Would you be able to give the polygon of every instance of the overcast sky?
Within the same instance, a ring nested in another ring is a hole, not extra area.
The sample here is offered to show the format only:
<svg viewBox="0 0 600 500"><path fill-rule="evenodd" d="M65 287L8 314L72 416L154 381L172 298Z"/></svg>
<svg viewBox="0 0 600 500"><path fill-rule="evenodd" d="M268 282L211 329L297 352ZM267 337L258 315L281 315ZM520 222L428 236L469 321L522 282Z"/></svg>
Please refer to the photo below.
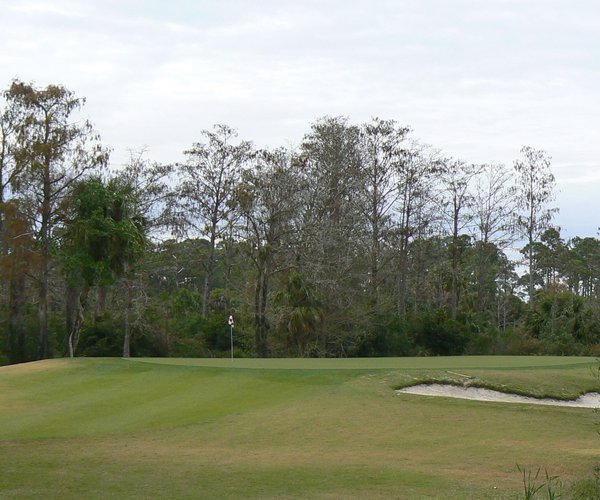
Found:
<svg viewBox="0 0 600 500"><path fill-rule="evenodd" d="M262 146L297 145L312 121L325 115L344 115L357 124L375 117L392 118L412 128L414 137L464 161L512 164L525 144L548 152L558 183L558 223L566 236L595 236L600 222L600 3L594 0L289 0L184 0L40 0L36 1L0 0L0 86L5 89L14 77L41 86L58 82L88 100L84 111L113 150L113 163L124 163L128 150L148 146L150 159L163 162L179 161L184 151L215 123L225 123L239 130L239 136Z"/></svg>

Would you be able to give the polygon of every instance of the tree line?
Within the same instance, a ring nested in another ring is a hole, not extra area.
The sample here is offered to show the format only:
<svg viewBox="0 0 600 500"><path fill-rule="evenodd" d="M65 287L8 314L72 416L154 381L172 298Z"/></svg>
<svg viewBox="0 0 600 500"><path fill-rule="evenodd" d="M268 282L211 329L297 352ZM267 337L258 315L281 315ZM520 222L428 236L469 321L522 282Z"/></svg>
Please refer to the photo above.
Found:
<svg viewBox="0 0 600 500"><path fill-rule="evenodd" d="M468 163L448 156L414 139L409 128L380 118L356 125L343 117L323 117L312 123L297 148L258 148L224 124L201 132L180 163L160 164L150 161L144 152L132 152L125 168L109 168L110 153L91 124L79 117L84 101L60 84L39 88L15 79L4 93L0 119L0 188L1 360L12 363L63 355L221 356L229 349L227 317L236 317L235 340L237 356L360 356L512 353L598 354L600 341L598 294L600 240L593 238L562 239L559 228L553 225L555 181L547 153L525 146L512 166Z"/></svg>

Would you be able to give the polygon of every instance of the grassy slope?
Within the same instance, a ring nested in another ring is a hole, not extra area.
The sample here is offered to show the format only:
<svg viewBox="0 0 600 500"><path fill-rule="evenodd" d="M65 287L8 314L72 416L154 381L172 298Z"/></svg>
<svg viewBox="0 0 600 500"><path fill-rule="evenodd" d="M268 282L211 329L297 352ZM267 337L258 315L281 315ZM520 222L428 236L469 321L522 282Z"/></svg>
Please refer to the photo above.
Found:
<svg viewBox="0 0 600 500"><path fill-rule="evenodd" d="M436 497L474 498L512 496L521 488L516 463L536 468L542 466L566 481L586 474L598 460L599 443L591 410L513 405L395 395L391 388L425 378L456 378L448 370L464 373L490 385L504 385L537 395L575 396L595 387L590 358L472 357L333 360L55 360L0 369L0 497L93 498L147 498L308 497L405 498Z"/></svg>

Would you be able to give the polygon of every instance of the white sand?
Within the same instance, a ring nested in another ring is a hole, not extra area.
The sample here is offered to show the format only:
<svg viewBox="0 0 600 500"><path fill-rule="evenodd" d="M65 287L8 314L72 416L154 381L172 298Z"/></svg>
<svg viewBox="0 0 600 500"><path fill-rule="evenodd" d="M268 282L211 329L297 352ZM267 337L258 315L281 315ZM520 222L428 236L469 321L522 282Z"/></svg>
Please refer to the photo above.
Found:
<svg viewBox="0 0 600 500"><path fill-rule="evenodd" d="M492 390L472 387L464 387L445 384L420 384L395 391L402 394L410 394L426 396L434 396L486 401L512 403L521 403L585 408L600 408L600 393L588 393L581 396L578 399L565 401L552 399L539 399L500 392Z"/></svg>

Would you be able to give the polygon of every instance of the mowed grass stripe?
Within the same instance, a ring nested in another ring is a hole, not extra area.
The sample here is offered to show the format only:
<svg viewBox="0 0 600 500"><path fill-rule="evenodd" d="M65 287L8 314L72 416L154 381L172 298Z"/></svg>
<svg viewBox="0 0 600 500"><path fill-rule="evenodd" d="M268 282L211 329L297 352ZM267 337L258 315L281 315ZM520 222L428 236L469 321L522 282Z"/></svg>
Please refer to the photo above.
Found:
<svg viewBox="0 0 600 500"><path fill-rule="evenodd" d="M243 412L266 405L270 406L286 400L301 398L316 386L340 381L339 379L308 372L298 374L254 371L250 373L224 370L188 367L135 364L122 360L75 360L63 370L50 370L45 374L37 370L30 374L27 369L21 378L13 371L7 379L0 374L0 437L23 438L64 437L76 435L94 435L98 433L126 433L149 429L195 424L214 420L233 413ZM17 409L18 418L14 418L14 412L1 410Z"/></svg>

